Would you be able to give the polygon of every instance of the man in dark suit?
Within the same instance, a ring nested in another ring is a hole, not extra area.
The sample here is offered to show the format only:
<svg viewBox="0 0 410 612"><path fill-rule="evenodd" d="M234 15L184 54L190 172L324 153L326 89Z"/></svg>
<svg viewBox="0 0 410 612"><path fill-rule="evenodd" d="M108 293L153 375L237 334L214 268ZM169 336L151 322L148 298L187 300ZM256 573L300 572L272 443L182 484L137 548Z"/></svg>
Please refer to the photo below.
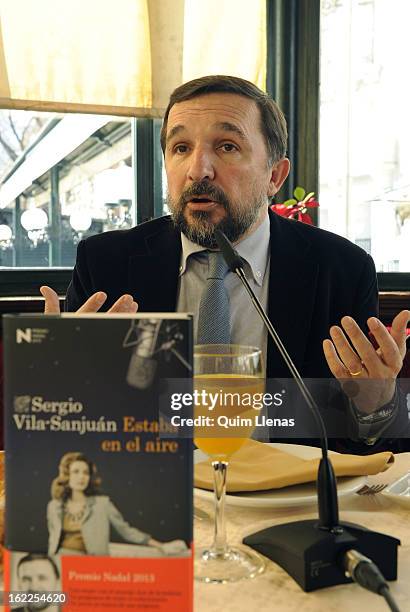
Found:
<svg viewBox="0 0 410 612"><path fill-rule="evenodd" d="M405 329L410 313L404 310L395 318L390 335L377 318L377 281L373 261L364 251L343 238L320 229L278 217L268 209L269 199L277 193L289 173L289 160L285 157L287 136L285 119L274 101L252 84L239 78L216 76L193 80L173 92L165 115L161 138L168 181L168 200L172 216L154 220L129 230L93 236L79 244L76 265L67 295L67 310L96 310L103 305L111 311L136 311L158 311L191 310L198 316L199 304L206 281L207 257L203 252L215 250L214 229L218 225L237 247L247 266L246 271L279 334L303 377L319 378L333 376L358 382L369 379L384 380L372 403L356 401L352 409L359 422L359 451L366 452L366 446L381 449L381 434L394 435L408 427L407 413L399 409L395 379L401 367L405 348ZM267 377L289 377L288 371L241 289L227 276L226 283L231 305L231 342L261 346L267 357ZM41 291L46 299L46 312L58 312L57 296L45 286ZM367 338L369 329L380 347L376 350Z"/></svg>

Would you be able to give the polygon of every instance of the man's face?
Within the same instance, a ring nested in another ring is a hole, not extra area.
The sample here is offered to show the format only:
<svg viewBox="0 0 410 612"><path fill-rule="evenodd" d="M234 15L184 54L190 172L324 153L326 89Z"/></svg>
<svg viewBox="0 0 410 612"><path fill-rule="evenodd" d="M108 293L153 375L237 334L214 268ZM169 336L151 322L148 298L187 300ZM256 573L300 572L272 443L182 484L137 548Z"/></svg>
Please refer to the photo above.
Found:
<svg viewBox="0 0 410 612"><path fill-rule="evenodd" d="M175 223L188 238L205 247L215 247L213 232L216 225L235 243L256 228L267 214L267 196L273 196L285 179L288 171L288 160L282 160L278 164L269 165L265 140L260 127L260 113L255 101L241 95L226 93L213 93L175 104L169 114L166 139L165 164L168 181L168 201Z"/></svg>
<svg viewBox="0 0 410 612"><path fill-rule="evenodd" d="M54 569L51 564L47 559L37 559L22 563L18 571L18 575L19 587L21 591L32 592L58 591L58 581ZM31 610L46 610L50 603L45 602L32 602L26 606Z"/></svg>

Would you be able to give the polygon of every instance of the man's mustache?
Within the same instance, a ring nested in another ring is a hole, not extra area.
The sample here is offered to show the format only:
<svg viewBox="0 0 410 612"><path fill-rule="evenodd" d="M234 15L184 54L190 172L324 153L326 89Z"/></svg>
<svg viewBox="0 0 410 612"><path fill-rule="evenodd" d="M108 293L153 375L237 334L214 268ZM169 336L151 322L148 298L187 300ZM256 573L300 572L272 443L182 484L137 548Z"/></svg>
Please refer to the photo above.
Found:
<svg viewBox="0 0 410 612"><path fill-rule="evenodd" d="M200 197L206 195L210 199L222 205L225 209L229 209L229 202L224 192L220 189L206 182L199 182L193 184L182 193L180 199L180 203L185 206L187 202L191 200L193 196L194 197Z"/></svg>

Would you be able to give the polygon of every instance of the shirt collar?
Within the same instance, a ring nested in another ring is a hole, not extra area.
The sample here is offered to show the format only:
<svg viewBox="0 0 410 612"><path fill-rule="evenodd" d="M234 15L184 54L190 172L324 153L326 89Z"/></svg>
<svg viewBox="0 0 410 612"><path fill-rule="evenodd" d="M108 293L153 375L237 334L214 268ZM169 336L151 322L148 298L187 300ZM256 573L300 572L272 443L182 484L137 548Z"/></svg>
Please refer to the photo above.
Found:
<svg viewBox="0 0 410 612"><path fill-rule="evenodd" d="M246 261L245 270L248 274L251 273L256 284L262 286L269 258L270 224L268 214L265 219L255 231L235 246L238 254ZM182 252L179 272L182 276L186 271L188 258L192 255L205 252L207 249L191 241L181 232Z"/></svg>

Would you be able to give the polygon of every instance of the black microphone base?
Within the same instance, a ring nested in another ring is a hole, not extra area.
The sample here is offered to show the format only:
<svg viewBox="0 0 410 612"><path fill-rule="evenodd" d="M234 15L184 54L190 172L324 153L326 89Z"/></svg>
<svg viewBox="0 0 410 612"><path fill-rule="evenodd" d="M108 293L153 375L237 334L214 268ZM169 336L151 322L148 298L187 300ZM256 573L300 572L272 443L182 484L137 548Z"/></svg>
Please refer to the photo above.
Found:
<svg viewBox="0 0 410 612"><path fill-rule="evenodd" d="M307 592L331 586L352 582L351 578L346 577L343 568L343 554L350 549L356 549L374 562L387 580L397 580L397 549L400 544L399 540L390 536L368 530L364 527L352 523L342 522L333 532L319 528L317 519L284 524L273 526L246 537L243 542L278 564Z"/></svg>

